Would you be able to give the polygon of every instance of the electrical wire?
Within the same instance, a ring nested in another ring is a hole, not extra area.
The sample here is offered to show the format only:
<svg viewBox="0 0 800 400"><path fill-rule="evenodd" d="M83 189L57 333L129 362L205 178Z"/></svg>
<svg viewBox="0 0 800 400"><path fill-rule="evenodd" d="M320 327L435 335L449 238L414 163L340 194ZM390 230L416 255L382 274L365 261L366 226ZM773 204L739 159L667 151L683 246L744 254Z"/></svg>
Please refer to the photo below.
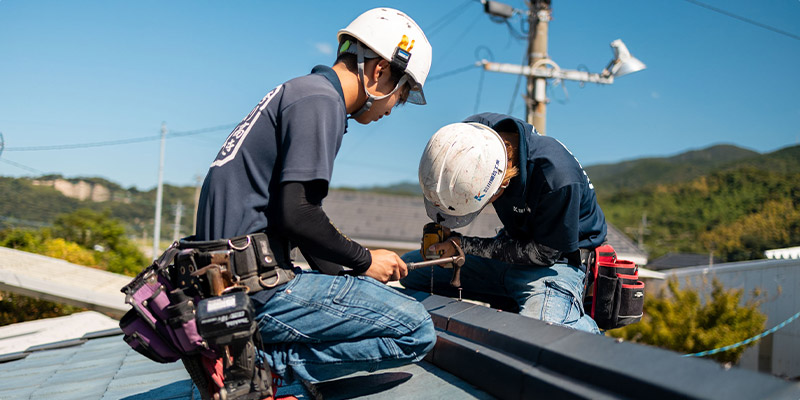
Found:
<svg viewBox="0 0 800 400"><path fill-rule="evenodd" d="M160 140L161 135L107 141L84 143L54 145L34 146L10 147L3 149L6 151L36 151L59 150L66 150L99 147L119 145L137 143L149 141ZM164 137L170 138L190 136L217 131L225 129L229 130L236 126L233 124L228 124L189 131L178 131L169 133Z"/></svg>
<svg viewBox="0 0 800 400"><path fill-rule="evenodd" d="M486 59L490 61L494 61L494 56L490 48L486 46L479 46L475 49L474 54L475 58L479 60ZM474 110L473 114L477 114L479 110L480 101L482 94L482 89L485 77L486 69L482 68L478 84L475 103ZM481 57L481 53L482 51L486 53L486 57Z"/></svg>
<svg viewBox="0 0 800 400"><path fill-rule="evenodd" d="M513 111L518 93L519 93L519 88L523 75L518 73L517 78L512 95L507 115L513 115ZM528 63L529 55L527 47L523 50L523 55L521 65L527 65Z"/></svg>
<svg viewBox="0 0 800 400"><path fill-rule="evenodd" d="M428 27L425 28L426 36L429 39L445 27L451 23L456 19L468 9L467 5L476 0L468 0L455 8L450 11L446 13L435 22Z"/></svg>
<svg viewBox="0 0 800 400"><path fill-rule="evenodd" d="M445 53L438 57L439 60L446 59L454 50L458 48L458 44L466 37L467 37L469 32L473 29L475 24L483 17L483 13L478 13L474 19L470 23L466 25L466 29L458 35L456 41L451 44L448 49Z"/></svg>
<svg viewBox="0 0 800 400"><path fill-rule="evenodd" d="M730 345L707 351L683 355L683 357L702 357L707 355L711 355L730 350L753 342L773 333L789 324L800 317L800 311L793 315L793 316L774 327L760 334L737 343Z"/></svg>
<svg viewBox="0 0 800 400"><path fill-rule="evenodd" d="M0 162L3 162L16 167L38 175L43 175L46 173L44 172L36 169L7 159L5 158L0 158Z"/></svg>
<svg viewBox="0 0 800 400"><path fill-rule="evenodd" d="M471 63L471 64L446 72L432 76L427 79L427 82L435 81L436 80L446 78L466 71L480 66L480 63Z"/></svg>
<svg viewBox="0 0 800 400"><path fill-rule="evenodd" d="M758 22L748 18L744 17L738 15L718 8L695 0L683 0L689 3L702 7L721 14L759 27L768 30L791 38L796 40L800 40L800 36L789 32L787 32L769 25Z"/></svg>

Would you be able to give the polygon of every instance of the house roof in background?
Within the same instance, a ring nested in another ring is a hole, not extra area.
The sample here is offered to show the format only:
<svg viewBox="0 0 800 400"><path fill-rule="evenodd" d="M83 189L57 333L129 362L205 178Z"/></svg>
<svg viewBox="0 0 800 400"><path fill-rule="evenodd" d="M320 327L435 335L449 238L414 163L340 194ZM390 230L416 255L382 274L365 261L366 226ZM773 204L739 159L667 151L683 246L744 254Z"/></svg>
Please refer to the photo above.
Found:
<svg viewBox="0 0 800 400"><path fill-rule="evenodd" d="M697 266L709 266L709 254L677 253L669 253L661 257L648 263L648 269L655 270L664 270L678 268ZM713 264L719 264L724 261L714 256L711 260Z"/></svg>

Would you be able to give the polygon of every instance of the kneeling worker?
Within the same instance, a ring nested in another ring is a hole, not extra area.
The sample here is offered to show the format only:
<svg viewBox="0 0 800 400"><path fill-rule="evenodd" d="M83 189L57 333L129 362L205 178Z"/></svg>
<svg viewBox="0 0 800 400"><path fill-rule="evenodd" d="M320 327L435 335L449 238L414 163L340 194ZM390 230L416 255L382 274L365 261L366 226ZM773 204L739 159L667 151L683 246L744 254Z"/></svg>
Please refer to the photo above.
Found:
<svg viewBox="0 0 800 400"><path fill-rule="evenodd" d="M384 284L406 276L406 266L395 253L383 249L369 250L346 237L333 226L320 205L328 192L334 161L350 119L366 125L390 114L394 106L407 102L425 104L422 88L430 68L432 49L420 27L403 12L387 8L376 8L361 15L339 33L338 57L332 68L317 65L310 74L288 81L270 92L229 136L210 168L202 188L198 209L196 240L211 241L264 232L281 268L291 268L288 249L298 247L317 271L298 271L287 281L270 282L249 296L254 304L260 338L264 345L259 354L274 374L288 381L299 379L313 382L332 379L354 372L394 367L419 360L433 347L436 337L430 317L422 305ZM341 264L353 268L350 275L341 274Z"/></svg>
<svg viewBox="0 0 800 400"><path fill-rule="evenodd" d="M589 332L599 333L596 323L584 313L582 303L585 273L580 255L602 244L606 236L605 216L597 203L593 186L576 158L556 139L538 134L532 125L506 115L485 113L468 117L464 122L447 125L435 133L425 149L420 163L419 176L428 217L445 227L445 240L428 248L427 253L448 257L456 254L458 244L466 255L466 261L461 270L461 284L465 297L492 302L499 299L511 304L523 315ZM400 282L405 287L454 297L458 292L450 286L451 270L433 266L433 272L425 268L414 270ZM504 228L493 238L468 237L451 230L468 225L491 202ZM414 250L401 257L406 263L422 261L422 254Z"/></svg>

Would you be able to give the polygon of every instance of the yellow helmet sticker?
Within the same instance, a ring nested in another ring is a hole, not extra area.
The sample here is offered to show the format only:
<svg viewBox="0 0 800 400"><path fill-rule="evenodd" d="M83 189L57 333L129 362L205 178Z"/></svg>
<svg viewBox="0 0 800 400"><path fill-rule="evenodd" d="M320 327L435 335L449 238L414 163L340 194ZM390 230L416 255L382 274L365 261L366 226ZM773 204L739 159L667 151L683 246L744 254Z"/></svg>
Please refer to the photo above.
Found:
<svg viewBox="0 0 800 400"><path fill-rule="evenodd" d="M414 45L415 41L413 40L412 39L409 45L409 38L405 35L404 34L398 46L399 48L405 51L410 53Z"/></svg>

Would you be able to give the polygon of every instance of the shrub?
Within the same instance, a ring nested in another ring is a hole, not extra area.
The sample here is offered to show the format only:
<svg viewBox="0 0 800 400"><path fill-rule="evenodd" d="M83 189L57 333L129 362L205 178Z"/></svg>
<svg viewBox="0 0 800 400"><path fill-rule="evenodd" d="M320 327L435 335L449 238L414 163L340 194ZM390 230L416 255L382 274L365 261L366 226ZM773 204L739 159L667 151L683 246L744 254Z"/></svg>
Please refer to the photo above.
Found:
<svg viewBox="0 0 800 400"><path fill-rule="evenodd" d="M759 293L754 293L752 298L741 305L743 289L727 289L715 278L711 285L711 294L701 295L699 290L688 286L682 289L676 278L671 278L656 296L648 295L645 300L645 314L641 322L616 330L609 331L608 335L636 342L644 343L684 353L694 353L718 348L737 343L760 333L765 329L766 316L757 309L760 303ZM753 346L756 341L727 351L707 356L720 362L737 362L746 348Z"/></svg>

